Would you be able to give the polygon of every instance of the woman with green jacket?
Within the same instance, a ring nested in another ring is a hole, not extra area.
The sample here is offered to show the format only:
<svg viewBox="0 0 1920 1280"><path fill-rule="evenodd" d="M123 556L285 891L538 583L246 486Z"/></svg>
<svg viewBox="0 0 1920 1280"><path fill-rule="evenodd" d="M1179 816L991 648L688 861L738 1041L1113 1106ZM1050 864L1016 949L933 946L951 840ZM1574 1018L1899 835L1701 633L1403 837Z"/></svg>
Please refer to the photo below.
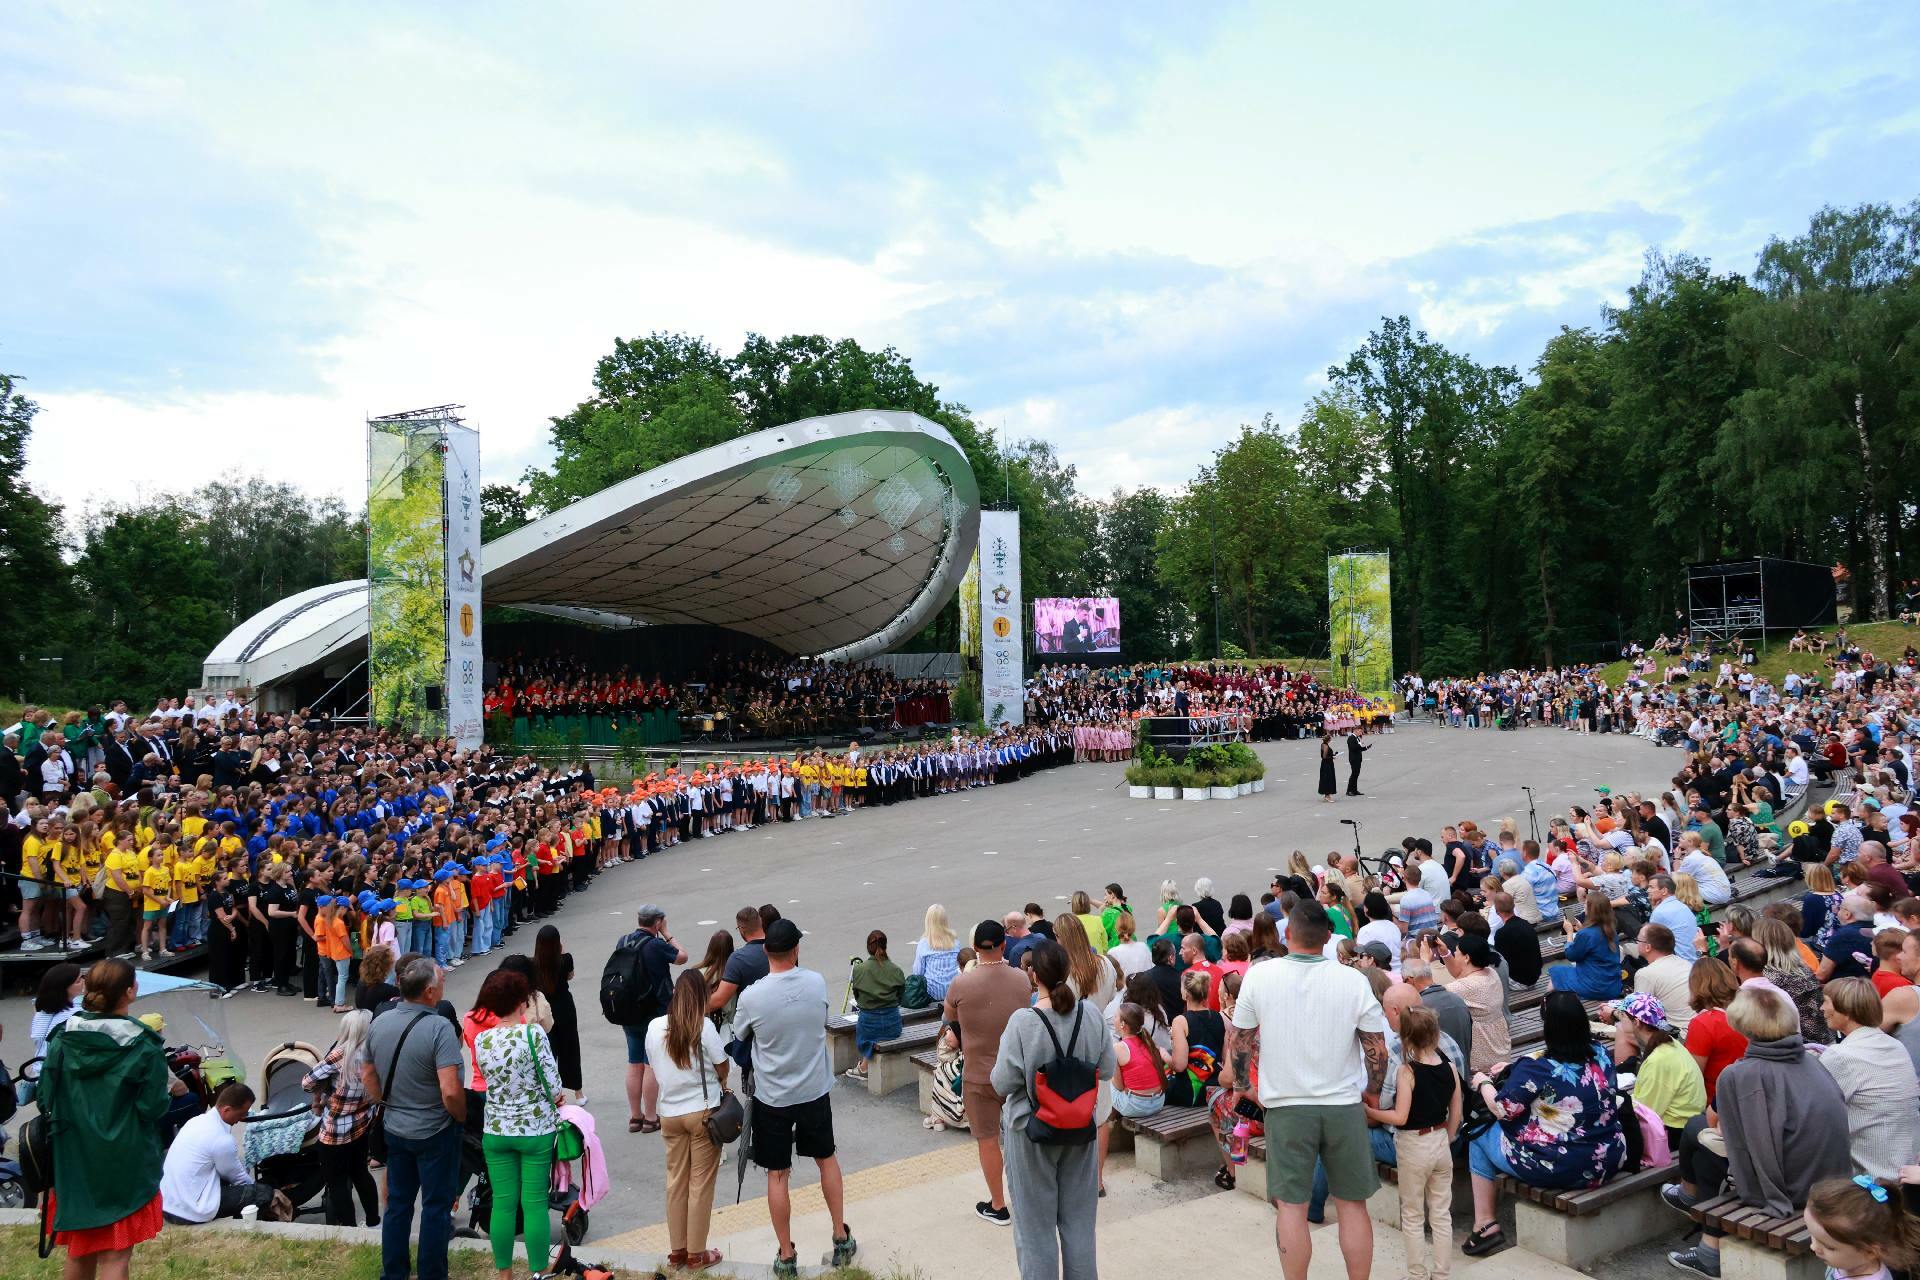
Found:
<svg viewBox="0 0 1920 1280"><path fill-rule="evenodd" d="M169 1072L160 1035L127 1014L136 994L134 967L118 958L96 961L86 972L82 1006L49 1041L38 1087L39 1110L47 1117L55 1167L51 1214L56 1243L68 1249L62 1280L126 1280L134 1246L159 1234L162 1226L161 1181L164 1151L159 1128L173 1094L184 1093L186 1085Z"/></svg>

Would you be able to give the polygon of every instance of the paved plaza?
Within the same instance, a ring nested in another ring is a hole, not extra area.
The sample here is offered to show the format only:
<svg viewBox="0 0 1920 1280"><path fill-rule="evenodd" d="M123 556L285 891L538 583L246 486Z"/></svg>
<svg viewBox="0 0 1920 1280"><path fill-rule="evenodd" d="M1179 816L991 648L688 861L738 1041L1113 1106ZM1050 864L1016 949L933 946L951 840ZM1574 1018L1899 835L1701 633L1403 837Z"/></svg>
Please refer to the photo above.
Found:
<svg viewBox="0 0 1920 1280"><path fill-rule="evenodd" d="M694 958L742 904L772 902L807 931L801 962L826 974L837 1001L869 929L883 928L904 968L929 902L943 902L960 932L1031 900L1062 909L1069 893L1118 880L1136 903L1152 903L1161 879L1173 877L1187 894L1195 877L1210 875L1222 900L1237 890L1256 895L1295 847L1317 862L1353 843L1342 817L1359 820L1365 852L1374 856L1408 834L1436 835L1442 823L1470 818L1489 826L1505 815L1527 826L1523 785L1534 786L1542 820L1592 796L1595 786L1648 792L1665 782L1679 755L1623 735L1583 737L1555 729L1454 731L1420 723L1370 740L1360 797L1322 806L1314 794L1317 761L1313 741L1261 744L1270 775L1264 795L1200 803L1129 800L1119 764L1087 764L1053 770L1015 784L695 842L605 874L554 918L575 961L589 1107L600 1120L615 1189L593 1212L592 1239L609 1240L662 1222L665 1177L661 1138L625 1133L624 1042L597 1012L597 983L604 958L645 900L665 905L671 931ZM967 1136L923 1130L911 1087L879 1100L843 1080L835 1090L836 1132L848 1174L929 1155L937 1166L909 1176L940 1184L956 1221L991 1233L969 1217L978 1188L963 1175L973 1146ZM250 993L225 1002L231 1033L253 1076L268 1048L293 1038L327 1046L337 1019L304 1002ZM17 992L0 1002L1 1056L23 1059L31 1004ZM452 975L448 997L464 1011L491 964L481 960ZM1141 1197L1214 1192L1204 1180L1174 1189L1138 1188ZM1218 1211L1238 1216L1260 1207L1241 1194ZM749 1170L744 1195L749 1202L764 1193L764 1177ZM856 1225L881 1226L856 1200L848 1212ZM733 1204L731 1162L716 1204ZM523 928L510 942L530 952L535 931ZM868 1193L877 1199L898 1189L884 1177ZM802 1161L795 1183L811 1183L811 1168Z"/></svg>

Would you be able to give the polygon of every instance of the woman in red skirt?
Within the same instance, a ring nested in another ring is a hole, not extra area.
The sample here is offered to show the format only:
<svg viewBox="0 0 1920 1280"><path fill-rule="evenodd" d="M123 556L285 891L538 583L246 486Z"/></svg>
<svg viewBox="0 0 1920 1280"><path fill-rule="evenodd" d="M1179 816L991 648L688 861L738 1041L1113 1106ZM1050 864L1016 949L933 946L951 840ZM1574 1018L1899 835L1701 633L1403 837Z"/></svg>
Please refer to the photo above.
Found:
<svg viewBox="0 0 1920 1280"><path fill-rule="evenodd" d="M39 1108L48 1118L55 1169L49 1207L55 1242L68 1250L62 1280L126 1280L134 1246L159 1234L162 1224L160 1186L164 1154L158 1130L172 1094L184 1092L185 1085L168 1071L163 1042L154 1031L127 1015L135 996L135 970L123 960L107 959L94 963L86 973L82 1008L49 1040L38 1091Z"/></svg>

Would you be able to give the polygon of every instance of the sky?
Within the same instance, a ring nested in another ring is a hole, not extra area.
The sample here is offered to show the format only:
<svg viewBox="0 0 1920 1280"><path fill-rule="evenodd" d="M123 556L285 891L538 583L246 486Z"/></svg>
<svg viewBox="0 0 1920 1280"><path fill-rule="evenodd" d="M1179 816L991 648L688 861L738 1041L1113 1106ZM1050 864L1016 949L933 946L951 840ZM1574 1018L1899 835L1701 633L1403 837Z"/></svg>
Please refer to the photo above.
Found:
<svg viewBox="0 0 1920 1280"><path fill-rule="evenodd" d="M28 478L75 510L250 473L361 501L366 416L455 401L480 433L487 480L510 481L546 458L547 421L588 395L593 364L619 337L687 330L731 352L749 334L821 333L905 352L920 374L1005 436L1050 438L1090 492L1182 483L1247 421L1290 420L1382 316L1406 313L1441 342L1524 371L1560 325L1593 325L1638 277L1648 250L1687 251L1744 272L1769 236L1796 234L1819 207L1920 197L1920 8L1910 4L1193 6L816 4L695 6L41 3L0 9L0 363L40 405Z"/></svg>

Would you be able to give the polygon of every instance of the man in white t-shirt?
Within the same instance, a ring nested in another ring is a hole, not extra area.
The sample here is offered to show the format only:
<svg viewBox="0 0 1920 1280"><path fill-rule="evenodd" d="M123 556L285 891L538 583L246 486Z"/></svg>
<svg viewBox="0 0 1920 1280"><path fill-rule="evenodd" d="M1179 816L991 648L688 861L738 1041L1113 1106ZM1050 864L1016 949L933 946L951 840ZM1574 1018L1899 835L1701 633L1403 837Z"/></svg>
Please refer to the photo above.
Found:
<svg viewBox="0 0 1920 1280"><path fill-rule="evenodd" d="M1277 1203L1280 1257L1285 1280L1306 1280L1312 1249L1307 1211L1317 1163L1325 1167L1330 1196L1337 1204L1340 1246L1349 1280L1363 1280L1372 1270L1372 1226L1363 1204L1379 1187L1362 1102L1377 1104L1387 1065L1386 1018L1364 975L1321 954L1332 934L1331 921L1319 903L1309 900L1297 904L1287 918L1290 955L1258 964L1247 971L1228 1032L1220 1085L1233 1092L1251 1076L1255 1029L1269 1028L1260 1041L1258 1100L1266 1112L1267 1198ZM1316 1052L1299 1053L1299 1045L1314 1045Z"/></svg>

